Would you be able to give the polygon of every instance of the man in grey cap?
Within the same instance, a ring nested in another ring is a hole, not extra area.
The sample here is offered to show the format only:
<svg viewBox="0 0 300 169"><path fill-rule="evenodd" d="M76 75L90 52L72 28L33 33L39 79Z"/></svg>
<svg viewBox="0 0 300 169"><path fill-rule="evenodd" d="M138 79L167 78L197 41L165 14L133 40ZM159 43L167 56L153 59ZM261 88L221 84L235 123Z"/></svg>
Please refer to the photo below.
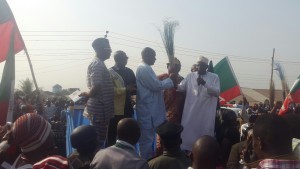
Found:
<svg viewBox="0 0 300 169"><path fill-rule="evenodd" d="M183 128L180 124L172 123L174 122L165 121L164 123L157 127L156 131L160 138L160 143L163 147L164 149L163 154L155 158L154 158L148 162L150 169L169 169L173 168L182 169L186 169L191 165L191 161L180 148L181 143L182 141L181 136L180 136L183 129Z"/></svg>
<svg viewBox="0 0 300 169"><path fill-rule="evenodd" d="M105 60L109 59L112 52L110 46L108 39L103 38L99 38L93 41L92 46L96 52L96 56L90 64L88 68L87 75L87 85L89 89L89 92L84 92L79 95L88 98L86 110L91 123L95 127L97 135L98 146L103 149L106 138L107 134L107 128L110 120L114 115L114 90L113 83L111 79L110 74L104 62Z"/></svg>
<svg viewBox="0 0 300 169"><path fill-rule="evenodd" d="M189 73L185 79L178 85L178 91L186 91L186 96L182 118L181 123L184 129L181 135L182 139L182 143L181 147L183 150L192 151L193 143L199 138L204 135L214 136L215 117L216 113L216 107L220 90L220 84L218 75L211 73L207 71L208 65L208 60L205 56L200 56L198 60L198 71Z"/></svg>

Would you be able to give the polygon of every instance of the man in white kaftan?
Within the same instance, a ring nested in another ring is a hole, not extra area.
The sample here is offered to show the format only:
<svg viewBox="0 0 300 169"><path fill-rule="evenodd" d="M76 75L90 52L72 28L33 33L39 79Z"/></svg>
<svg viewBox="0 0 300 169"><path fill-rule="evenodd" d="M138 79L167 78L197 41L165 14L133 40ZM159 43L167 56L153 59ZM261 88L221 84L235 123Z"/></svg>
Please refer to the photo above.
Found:
<svg viewBox="0 0 300 169"><path fill-rule="evenodd" d="M193 72L189 73L185 79L178 85L178 91L186 91L186 96L182 118L181 123L184 129L181 135L182 139L181 149L191 151L194 143L199 138L204 135L214 136L214 129L215 123L216 109L218 98L220 91L220 84L218 75L213 73L207 72L208 64L208 59L200 55L198 62L198 72Z"/></svg>

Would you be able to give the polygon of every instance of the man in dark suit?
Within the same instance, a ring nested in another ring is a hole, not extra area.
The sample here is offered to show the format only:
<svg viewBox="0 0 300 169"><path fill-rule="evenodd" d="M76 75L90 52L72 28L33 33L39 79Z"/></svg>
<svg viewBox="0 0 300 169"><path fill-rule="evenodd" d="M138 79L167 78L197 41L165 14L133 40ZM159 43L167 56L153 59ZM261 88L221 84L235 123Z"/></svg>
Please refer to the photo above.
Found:
<svg viewBox="0 0 300 169"><path fill-rule="evenodd" d="M158 126L156 131L160 138L160 144L163 145L164 149L163 154L155 158L154 158L148 162L150 169L174 169L172 168L181 169L186 169L191 165L191 161L180 148L181 142L181 136L180 136L183 129L183 127L179 124L167 121L162 124Z"/></svg>

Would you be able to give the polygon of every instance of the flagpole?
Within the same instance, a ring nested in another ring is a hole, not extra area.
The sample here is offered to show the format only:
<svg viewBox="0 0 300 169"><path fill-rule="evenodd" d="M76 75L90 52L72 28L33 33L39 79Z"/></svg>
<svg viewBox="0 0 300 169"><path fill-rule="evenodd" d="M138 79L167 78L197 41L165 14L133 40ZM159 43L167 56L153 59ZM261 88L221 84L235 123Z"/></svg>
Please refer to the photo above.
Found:
<svg viewBox="0 0 300 169"><path fill-rule="evenodd" d="M36 112L43 113L43 104L41 96L40 98L40 93L37 83L34 72L31 60L25 43L23 39L23 37L22 37L17 24L15 19L14 16L12 16L15 23L15 26L17 30L17 34L18 33L20 38L22 41L24 46L24 50L28 61L31 72L31 73L33 80L36 90L39 103L39 106L37 106L37 109L40 109Z"/></svg>
<svg viewBox="0 0 300 169"><path fill-rule="evenodd" d="M20 31L15 19L14 15L12 15L14 23L15 23L15 28L17 29L16 31L19 35L19 36L22 41L24 46L24 50L28 60L32 76L34 83L35 86L38 93L39 93L39 90L35 77L32 65L27 49L27 48L24 41L22 36L21 35Z"/></svg>
<svg viewBox="0 0 300 169"><path fill-rule="evenodd" d="M271 109L274 105L274 94L275 94L274 92L275 88L273 80L273 70L274 62L275 48L273 48L272 62L271 65L271 74L270 87L269 91L270 93L269 100L270 98L270 103Z"/></svg>
<svg viewBox="0 0 300 169"><path fill-rule="evenodd" d="M25 43L23 41L24 45L24 50L27 57L31 72L34 84L39 95L39 90L35 76L32 65L31 60L28 53Z"/></svg>
<svg viewBox="0 0 300 169"><path fill-rule="evenodd" d="M19 39L22 43L22 48L25 52L29 63L30 68L34 83L36 88L37 96L39 99L38 103L36 104L40 105L37 107L40 107L41 111L37 111L40 113L43 113L43 104L40 96L40 92L37 84L33 70L31 61L25 44L20 32L14 16L6 0L2 1L1 2L1 6L3 1L3 4L6 9L7 10L3 12L7 12L6 14L10 16L10 20L13 22L14 22L13 32L12 33L14 37L14 38L15 41L15 38L19 38ZM10 121L12 121L12 117L8 117L7 115L7 122ZM13 96L12 98L13 100L11 102L13 103L14 101ZM11 92L12 94L14 90L12 90ZM11 106L11 103L9 103L9 106ZM18 52L21 51L20 49ZM17 37L14 36L19 36ZM8 112L10 111L9 109ZM14 43L13 45L15 45ZM10 114L12 114L11 112ZM14 53L15 55L15 52ZM15 73L15 70L14 71Z"/></svg>
<svg viewBox="0 0 300 169"><path fill-rule="evenodd" d="M38 92L39 93L38 85L37 84L33 70L31 61L28 53L27 48L19 30L19 28L16 22L14 15L12 13L12 17L15 25L15 30L16 28L15 32L17 32L24 46L24 50L26 54L29 64L31 72L33 79L36 89ZM7 5L9 9L9 5L7 3ZM10 10L11 12L11 9Z"/></svg>
<svg viewBox="0 0 300 169"><path fill-rule="evenodd" d="M31 73L35 87L36 87L37 96L36 101L37 107L36 105L37 113L39 114L43 114L44 110L43 103L40 91L38 87L34 72L31 60L29 56L29 54L26 46L22 37L23 36L20 36L23 42L24 46L24 50L27 57L27 58L31 72ZM19 30L18 32L20 33Z"/></svg>

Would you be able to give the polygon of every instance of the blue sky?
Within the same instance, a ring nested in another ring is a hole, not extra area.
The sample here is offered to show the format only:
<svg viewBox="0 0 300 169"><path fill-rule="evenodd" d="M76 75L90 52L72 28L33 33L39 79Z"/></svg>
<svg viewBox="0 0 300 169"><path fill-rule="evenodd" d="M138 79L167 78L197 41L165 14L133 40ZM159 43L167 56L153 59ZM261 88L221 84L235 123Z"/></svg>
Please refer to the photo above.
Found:
<svg viewBox="0 0 300 169"><path fill-rule="evenodd" d="M129 57L128 66L135 71L138 64L141 60L140 53L143 48L147 46L154 48L157 52L157 60L153 68L157 74L166 72L167 55L163 47L158 29L162 27L162 21L167 18L178 21L180 25L176 30L175 37L175 56L181 60L183 69L181 73L184 77L189 71L192 64L196 62L197 56L203 55L212 60L215 64L224 57L228 55L241 87L268 88L271 69L271 60L273 48L276 48L275 55L275 60L279 60L285 71L290 87L300 73L300 32L300 1L294 0L285 1L277 0L262 0L243 1L237 0L215 1L208 1L192 0L188 1L172 0L111 0L107 1L99 0L33 0L29 1L15 0L7 0L13 12L30 54L38 83L44 90L51 90L52 85L59 84L64 88L78 87L86 91L86 72L88 64L92 60L94 53L91 47L91 43L95 38L104 36L106 30L111 31L108 35L113 52L119 50L124 50ZM16 57L16 88L19 84L19 81L31 76L24 52L20 52ZM275 72L275 83L277 89L282 88L279 79ZM106 63L108 68L114 65L112 56ZM2 71L4 63L0 63L0 69Z"/></svg>

